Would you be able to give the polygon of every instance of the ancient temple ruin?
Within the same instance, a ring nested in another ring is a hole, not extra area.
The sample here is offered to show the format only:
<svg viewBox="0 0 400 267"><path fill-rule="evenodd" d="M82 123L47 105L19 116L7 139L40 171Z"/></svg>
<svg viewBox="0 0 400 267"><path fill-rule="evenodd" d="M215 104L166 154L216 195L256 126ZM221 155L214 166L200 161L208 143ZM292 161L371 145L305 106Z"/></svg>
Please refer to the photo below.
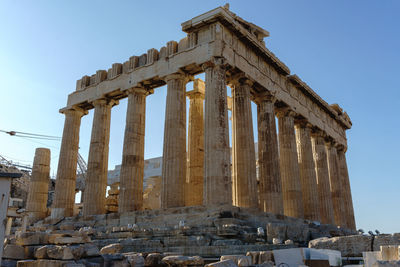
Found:
<svg viewBox="0 0 400 267"><path fill-rule="evenodd" d="M65 115L65 121L58 167L54 201L51 211L51 218L71 217L74 213L76 171L81 117L93 109L94 113L83 207L83 216L104 214L107 179L111 108L121 99L128 98L128 102L120 179L119 214L143 210L143 182L146 97L159 87L167 85L167 91L162 171L161 205L163 209L202 205L206 208L230 205L329 224L355 230L355 223L350 186L345 154L347 147L346 130L351 128L352 124L347 114L337 104L329 105L270 51L266 47L264 38L270 36L267 31L239 17L224 7L219 7L183 23L181 28L188 35L178 42L170 41L159 50L152 48L142 55L130 57L126 62L113 64L109 70L98 70L94 75L86 75L77 81L76 90L69 95L67 105L59 111ZM227 86L232 89L232 153L229 144ZM255 142L258 142L259 182L256 178ZM186 129L186 96L190 99L188 133ZM252 118L251 101L257 104L257 118ZM186 84L194 80L194 90L186 93ZM200 73L205 73L205 82L193 78ZM253 130L258 130L258 140L254 140ZM257 120L258 129L253 129L253 120Z"/></svg>

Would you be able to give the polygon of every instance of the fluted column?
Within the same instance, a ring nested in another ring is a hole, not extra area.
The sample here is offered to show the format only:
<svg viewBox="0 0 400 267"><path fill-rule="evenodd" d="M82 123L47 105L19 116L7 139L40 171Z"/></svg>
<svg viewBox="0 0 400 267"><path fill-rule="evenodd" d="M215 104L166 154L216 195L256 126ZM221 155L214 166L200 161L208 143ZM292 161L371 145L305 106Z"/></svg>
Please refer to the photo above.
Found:
<svg viewBox="0 0 400 267"><path fill-rule="evenodd" d="M119 202L118 209L119 213L141 210L143 207L143 187L144 165L144 153L145 131L146 107L146 96L150 93L146 89L137 87L127 91L128 95L128 103L126 116L126 120L122 158L122 162L120 178L120 183Z"/></svg>
<svg viewBox="0 0 400 267"><path fill-rule="evenodd" d="M46 148L36 148L35 155L32 168L31 180L29 188L27 201L26 205L26 209L30 217L31 221L43 219L47 216L47 209L48 191L50 176L50 150Z"/></svg>
<svg viewBox="0 0 400 267"><path fill-rule="evenodd" d="M85 216L99 214L103 214L106 212L105 205L107 182L108 163L109 145L110 131L111 113L111 109L115 102L114 100L104 99L98 99L93 102L94 109L94 113L91 136L91 141L89 151L87 173L85 183L85 191L83 205L83 215Z"/></svg>
<svg viewBox="0 0 400 267"><path fill-rule="evenodd" d="M343 200L345 204L344 207L346 218L346 227L353 230L356 230L356 226L355 222L353 204L351 190L346 159L345 154L345 147L341 146L337 148L337 150L339 170L340 179L342 184L342 192Z"/></svg>
<svg viewBox="0 0 400 267"><path fill-rule="evenodd" d="M274 110L274 105L275 99L271 94L267 93L257 97L258 138L258 154L259 176L260 185L259 189L260 209L265 212L269 212L275 214L284 214L283 204L281 175L280 171L279 154L278 142Z"/></svg>
<svg viewBox="0 0 400 267"><path fill-rule="evenodd" d="M203 67L205 71L206 86L205 99L205 118L204 141L205 150L204 177L204 205L232 205L232 183L230 165L229 130L227 106L226 71L221 58L215 58L212 62L206 63Z"/></svg>
<svg viewBox="0 0 400 267"><path fill-rule="evenodd" d="M75 194L76 174L79 143L79 134L81 119L81 117L88 112L77 107L70 109L61 111L65 116L65 120L62 141L60 151L57 173L54 202L51 213L51 217L54 218L68 217L73 216L73 212L75 200Z"/></svg>
<svg viewBox="0 0 400 267"><path fill-rule="evenodd" d="M234 173L232 180L233 193L234 205L241 207L258 207L257 183L256 174L256 166L253 128L251 107L250 92L252 82L245 78L241 77L231 81L233 105L232 111L233 123L232 121L233 136L232 144L234 142L233 159L232 165L233 164Z"/></svg>
<svg viewBox="0 0 400 267"><path fill-rule="evenodd" d="M196 79L193 84L193 90L185 94L190 99L188 137L188 172L185 185L185 206L195 206L203 204L204 170L204 112L203 112L205 84L202 80Z"/></svg>
<svg viewBox="0 0 400 267"><path fill-rule="evenodd" d="M185 205L184 187L186 179L186 100L185 94L186 88L186 84L188 80L187 76L180 74L173 74L166 77L167 87L167 96L165 117L164 140L163 155L162 178L161 204L163 208L180 207Z"/></svg>
<svg viewBox="0 0 400 267"><path fill-rule="evenodd" d="M296 132L296 137L298 156L299 167L303 201L304 213L304 218L308 220L316 221L320 221L319 201L318 196L318 191L314 160L313 161L313 156L310 132L311 134L311 125L305 121L301 120L296 122L295 126Z"/></svg>
<svg viewBox="0 0 400 267"><path fill-rule="evenodd" d="M339 171L338 166L337 151L333 141L330 140L325 143L326 147L329 174L330 186L334 214L335 224L344 228L346 225L344 206L343 198L342 193L342 185L340 179Z"/></svg>
<svg viewBox="0 0 400 267"><path fill-rule="evenodd" d="M294 115L296 114L288 109L283 108L278 110L277 111L279 130L280 165L282 181L283 200L284 208L284 215L299 218L304 218L304 213L299 168L296 144L296 141L294 125Z"/></svg>
<svg viewBox="0 0 400 267"><path fill-rule="evenodd" d="M317 130L311 134L313 153L318 189L318 193L320 212L321 222L324 224L334 224L334 219L332 199L330 192L330 187L328 166L326 150L325 149L325 142L323 136L321 132Z"/></svg>

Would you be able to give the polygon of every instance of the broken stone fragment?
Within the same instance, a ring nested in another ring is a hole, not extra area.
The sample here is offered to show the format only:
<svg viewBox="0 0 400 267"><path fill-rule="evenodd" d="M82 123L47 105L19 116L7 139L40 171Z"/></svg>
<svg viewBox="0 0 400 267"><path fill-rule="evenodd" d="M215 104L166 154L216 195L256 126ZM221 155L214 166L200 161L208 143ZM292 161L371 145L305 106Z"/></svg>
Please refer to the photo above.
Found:
<svg viewBox="0 0 400 267"><path fill-rule="evenodd" d="M24 247L17 245L12 244L8 244L4 247L3 254L3 258L11 259L15 259L19 260L26 259L26 256Z"/></svg>
<svg viewBox="0 0 400 267"><path fill-rule="evenodd" d="M100 254L113 254L120 253L122 249L123 248L121 244L117 243L113 243L115 244L111 244L104 247L100 250Z"/></svg>
<svg viewBox="0 0 400 267"><path fill-rule="evenodd" d="M174 266L178 267L191 266L203 266L204 264L204 259L198 256L189 257L191 256L167 256L162 259L162 262L172 267Z"/></svg>
<svg viewBox="0 0 400 267"><path fill-rule="evenodd" d="M211 263L204 266L206 267L238 267L236 263L233 261L229 259L225 260L217 262Z"/></svg>
<svg viewBox="0 0 400 267"><path fill-rule="evenodd" d="M145 261L144 257L143 257L137 253L125 253L123 254L126 260L127 260L131 267L144 267Z"/></svg>
<svg viewBox="0 0 400 267"><path fill-rule="evenodd" d="M35 250L34 255L35 258L38 259L46 259L48 258L47 251L48 246L42 246Z"/></svg>
<svg viewBox="0 0 400 267"><path fill-rule="evenodd" d="M274 238L273 237L272 242L274 245L281 244L282 244L282 240L278 238Z"/></svg>

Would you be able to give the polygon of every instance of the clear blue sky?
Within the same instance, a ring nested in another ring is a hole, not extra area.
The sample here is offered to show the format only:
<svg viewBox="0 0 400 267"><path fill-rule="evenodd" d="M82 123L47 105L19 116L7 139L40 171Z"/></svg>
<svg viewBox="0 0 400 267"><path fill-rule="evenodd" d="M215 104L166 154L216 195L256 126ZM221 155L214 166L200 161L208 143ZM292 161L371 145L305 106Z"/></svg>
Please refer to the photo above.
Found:
<svg viewBox="0 0 400 267"><path fill-rule="evenodd" d="M400 180L399 110L400 104L399 76L400 70L400 2L395 0L375 1L319 1L303 0L281 1L230 1L231 10L243 18L268 30L271 36L265 40L268 48L272 51L290 68L292 73L298 75L329 103L339 103L349 114L353 122L353 128L347 132L349 148L347 154L357 226L366 230L378 229L382 232L400 232L400 213L398 212ZM57 111L66 105L67 95L75 89L76 80L85 75L90 75L99 69L106 69L116 62L123 62L133 55L140 55L151 48L160 48L172 39L178 41L185 36L180 27L181 23L220 5L225 5L225 1L16 1L9 0L0 2L0 101L1 105L0 130L13 130L62 136L64 117ZM150 158L162 155L163 130L166 90L160 87L147 101L147 111L145 157ZM44 145L0 133L0 155L32 163L35 148ZM109 168L121 162L126 103L124 99L112 112ZM87 160L93 112L82 119L80 152ZM52 151L52 173L55 173L58 161L59 142L44 142Z"/></svg>

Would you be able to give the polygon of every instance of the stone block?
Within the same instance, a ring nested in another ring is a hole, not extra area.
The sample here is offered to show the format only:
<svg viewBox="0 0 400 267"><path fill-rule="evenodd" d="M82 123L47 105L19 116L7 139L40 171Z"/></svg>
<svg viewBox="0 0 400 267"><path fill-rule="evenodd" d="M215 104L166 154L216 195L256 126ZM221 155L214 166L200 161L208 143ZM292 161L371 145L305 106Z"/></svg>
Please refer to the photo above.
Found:
<svg viewBox="0 0 400 267"><path fill-rule="evenodd" d="M48 234L43 232L25 232L27 233L22 233L16 236L16 244L19 245L23 246L32 245L40 245L47 244L48 242Z"/></svg>
<svg viewBox="0 0 400 267"><path fill-rule="evenodd" d="M12 244L8 244L4 247L3 254L3 258L21 260L26 259L26 256L24 247L17 245Z"/></svg>
<svg viewBox="0 0 400 267"><path fill-rule="evenodd" d="M115 244L111 244L104 247L100 250L100 254L114 254L119 253L121 252L123 247L122 245L118 243L113 243Z"/></svg>
<svg viewBox="0 0 400 267"><path fill-rule="evenodd" d="M159 253L149 253L145 259L145 261L144 265L150 267L155 266L159 266L161 264L163 257L163 255Z"/></svg>
<svg viewBox="0 0 400 267"><path fill-rule="evenodd" d="M386 246L381 246L380 249L382 261L392 261L399 260L399 254L398 249L399 251L399 246L397 245L384 245Z"/></svg>
<svg viewBox="0 0 400 267"><path fill-rule="evenodd" d="M179 267L190 266L203 266L204 264L204 259L198 256L189 257L191 256L167 256L162 259L163 260L161 261L169 266L175 266Z"/></svg>
<svg viewBox="0 0 400 267"><path fill-rule="evenodd" d="M220 257L220 261L228 260L232 260L236 265L241 266L249 266L253 264L252 262L252 258L251 256L237 255L224 255Z"/></svg>
<svg viewBox="0 0 400 267"><path fill-rule="evenodd" d="M337 250L341 252L342 256L347 257L358 257L362 255L362 252L371 251L372 236L356 235L351 236L344 236L329 238L320 238L313 240L309 241L309 248Z"/></svg>
<svg viewBox="0 0 400 267"><path fill-rule="evenodd" d="M280 266L280 265L292 267L296 267L300 265L304 265L305 256L302 248L293 248L291 249L290 249L273 250L273 253L275 261L276 266Z"/></svg>
<svg viewBox="0 0 400 267"><path fill-rule="evenodd" d="M34 257L37 259L46 259L48 258L47 251L48 246L43 246L38 248L37 248L34 253Z"/></svg>
<svg viewBox="0 0 400 267"><path fill-rule="evenodd" d="M98 247L93 244L87 243L88 244L84 244L80 246L83 247L84 251L84 257L93 257L98 256L100 255L100 251L99 251Z"/></svg>
<svg viewBox="0 0 400 267"><path fill-rule="evenodd" d="M322 260L328 260L331 267L332 266L339 266L342 264L341 259L341 252L336 250L322 249L314 249L311 248L307 249L308 253L307 259Z"/></svg>
<svg viewBox="0 0 400 267"><path fill-rule="evenodd" d="M369 252L364 252L362 253L363 255L364 266L367 267L372 267L374 263L378 261L378 260L382 260L381 253L380 251L371 251Z"/></svg>
<svg viewBox="0 0 400 267"><path fill-rule="evenodd" d="M17 266L17 262L16 260L2 259L1 263L1 267L15 267Z"/></svg>
<svg viewBox="0 0 400 267"><path fill-rule="evenodd" d="M204 266L206 267L238 267L238 265L233 261L229 259L225 260L217 262L211 263Z"/></svg>
<svg viewBox="0 0 400 267"><path fill-rule="evenodd" d="M54 246L48 246L47 249L47 254L50 259L66 260L70 260L74 259L74 257L72 253L71 248L66 246L60 246L56 245Z"/></svg>
<svg viewBox="0 0 400 267"><path fill-rule="evenodd" d="M123 254L126 259L130 265L132 267L144 267L145 261L144 257L137 253L125 253L127 254Z"/></svg>

